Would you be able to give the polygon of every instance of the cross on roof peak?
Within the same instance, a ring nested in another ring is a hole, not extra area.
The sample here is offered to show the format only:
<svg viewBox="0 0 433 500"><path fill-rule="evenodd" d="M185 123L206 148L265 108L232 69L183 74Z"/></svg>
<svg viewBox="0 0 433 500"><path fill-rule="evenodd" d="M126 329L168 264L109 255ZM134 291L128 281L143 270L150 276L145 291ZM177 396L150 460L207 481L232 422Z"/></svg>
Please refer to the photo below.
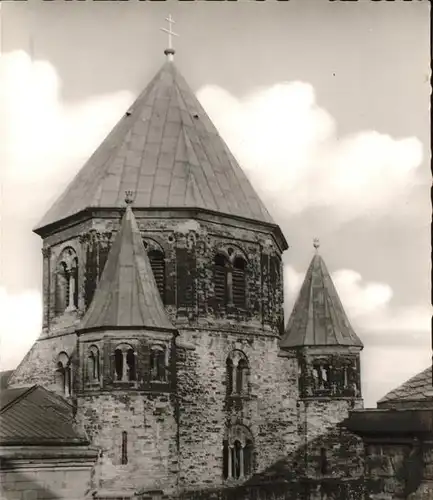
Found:
<svg viewBox="0 0 433 500"><path fill-rule="evenodd" d="M171 14L169 14L169 15L166 19L169 25L168 29L166 28L160 28L160 29L168 34L168 46L165 50L164 53L167 57L169 61L172 61L175 53L175 51L172 45L172 36L179 36L178 34L172 31L172 26L175 22L171 16Z"/></svg>
<svg viewBox="0 0 433 500"><path fill-rule="evenodd" d="M314 238L313 243L313 245L315 249L316 253L318 253L318 250L320 246L320 242L318 238Z"/></svg>

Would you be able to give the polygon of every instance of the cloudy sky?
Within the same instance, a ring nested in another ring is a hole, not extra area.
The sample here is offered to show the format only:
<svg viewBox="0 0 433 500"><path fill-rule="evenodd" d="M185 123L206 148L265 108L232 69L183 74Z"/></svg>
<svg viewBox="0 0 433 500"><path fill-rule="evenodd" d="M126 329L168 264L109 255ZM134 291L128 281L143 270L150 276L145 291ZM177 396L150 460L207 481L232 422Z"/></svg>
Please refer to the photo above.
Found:
<svg viewBox="0 0 433 500"><path fill-rule="evenodd" d="M313 253L312 239L319 236L323 255L355 329L365 344L362 360L365 404L371 407L385 393L427 366L431 360L430 321L430 256L429 41L429 2L329 2L317 0L250 2L42 2L31 0L24 2L2 2L0 78L0 161L2 172L1 294L1 369L14 368L37 337L41 326L41 240L30 231L161 65L167 36L159 31L169 11L176 20L176 63L285 233L291 249L285 253L286 309L289 313Z"/></svg>

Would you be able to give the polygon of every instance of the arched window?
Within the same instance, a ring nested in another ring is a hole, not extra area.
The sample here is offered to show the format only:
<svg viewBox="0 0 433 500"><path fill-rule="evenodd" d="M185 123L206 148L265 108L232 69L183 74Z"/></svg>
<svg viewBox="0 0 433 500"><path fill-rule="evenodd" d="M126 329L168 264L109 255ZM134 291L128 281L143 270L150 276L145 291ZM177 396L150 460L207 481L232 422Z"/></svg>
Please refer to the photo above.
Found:
<svg viewBox="0 0 433 500"><path fill-rule="evenodd" d="M242 480L249 476L253 473L253 440L251 432L244 425L235 425L227 430L223 445L223 475L224 479Z"/></svg>
<svg viewBox="0 0 433 500"><path fill-rule="evenodd" d="M68 356L65 352L61 352L57 358L55 378L56 378L56 384L60 392L66 396L70 396L71 392L71 373L70 360Z"/></svg>
<svg viewBox="0 0 433 500"><path fill-rule="evenodd" d="M60 314L66 311L75 310L78 306L78 298L79 294L78 285L78 259L75 251L71 247L67 247L62 252L60 256L56 271L56 277L55 284L56 288L55 297L55 308L56 314Z"/></svg>
<svg viewBox="0 0 433 500"><path fill-rule="evenodd" d="M166 371L166 358L165 349L160 346L154 346L151 348L150 359L150 363L151 381L166 381L167 376Z"/></svg>
<svg viewBox="0 0 433 500"><path fill-rule="evenodd" d="M233 266L232 275L233 299L233 303L237 308L244 309L246 306L246 282L245 275L246 263L244 259L238 257L234 259Z"/></svg>
<svg viewBox="0 0 433 500"><path fill-rule="evenodd" d="M100 374L99 357L99 349L95 346L91 346L88 351L87 364L87 381L91 383L99 381Z"/></svg>
<svg viewBox="0 0 433 500"><path fill-rule="evenodd" d="M159 250L152 249L148 251L148 255L150 263L156 283L159 293L164 304L165 302L165 264L164 253Z"/></svg>
<svg viewBox="0 0 433 500"><path fill-rule="evenodd" d="M114 377L115 381L120 382L131 382L136 380L136 354L134 350L130 345L126 344L121 345L117 346L114 352Z"/></svg>
<svg viewBox="0 0 433 500"><path fill-rule="evenodd" d="M229 355L226 361L226 369L227 391L227 395L244 395L248 394L249 388L249 373L250 375L248 360L244 353L238 350L234 350Z"/></svg>

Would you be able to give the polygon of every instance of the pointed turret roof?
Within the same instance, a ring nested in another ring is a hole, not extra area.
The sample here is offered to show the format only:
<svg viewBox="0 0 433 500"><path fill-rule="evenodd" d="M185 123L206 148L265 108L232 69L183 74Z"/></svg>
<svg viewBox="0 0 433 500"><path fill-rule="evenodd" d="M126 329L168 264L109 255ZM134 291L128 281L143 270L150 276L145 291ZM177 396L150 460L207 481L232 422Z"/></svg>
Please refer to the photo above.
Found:
<svg viewBox="0 0 433 500"><path fill-rule="evenodd" d="M114 208L123 206L123 193L127 190L135 191L135 208L193 208L204 209L267 223L275 224L244 173L186 82L172 62L168 60L76 176L40 222L36 231L91 207Z"/></svg>
<svg viewBox="0 0 433 500"><path fill-rule="evenodd" d="M354 331L348 319L324 261L318 252L313 258L308 269L298 297L287 325L285 333L280 344L282 348L309 346L352 346L363 347L362 343Z"/></svg>
<svg viewBox="0 0 433 500"><path fill-rule="evenodd" d="M80 325L80 330L86 330L103 327L110 328L134 327L140 329L175 330L166 314L153 274L134 214L128 205L111 248L102 274L91 303Z"/></svg>

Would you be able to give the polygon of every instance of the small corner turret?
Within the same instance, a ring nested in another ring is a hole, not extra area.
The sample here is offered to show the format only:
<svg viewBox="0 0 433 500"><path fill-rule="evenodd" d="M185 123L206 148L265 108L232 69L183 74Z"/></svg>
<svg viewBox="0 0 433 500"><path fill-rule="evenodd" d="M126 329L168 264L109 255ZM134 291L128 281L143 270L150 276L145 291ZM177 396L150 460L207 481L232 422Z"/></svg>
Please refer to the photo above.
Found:
<svg viewBox="0 0 433 500"><path fill-rule="evenodd" d="M301 398L319 397L350 398L361 398L360 364L359 353L363 348L363 344L352 328L323 259L319 253L319 240L314 239L315 254L312 259L280 344L281 350L296 350L299 367L299 392Z"/></svg>

